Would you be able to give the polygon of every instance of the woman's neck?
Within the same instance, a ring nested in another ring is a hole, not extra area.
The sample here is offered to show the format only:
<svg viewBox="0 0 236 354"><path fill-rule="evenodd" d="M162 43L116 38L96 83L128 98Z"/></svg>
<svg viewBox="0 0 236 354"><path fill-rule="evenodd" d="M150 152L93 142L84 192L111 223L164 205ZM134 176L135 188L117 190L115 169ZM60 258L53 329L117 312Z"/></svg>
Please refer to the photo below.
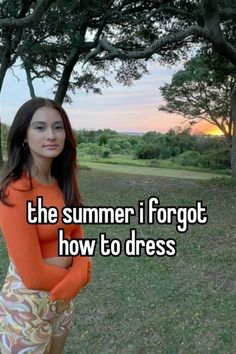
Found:
<svg viewBox="0 0 236 354"><path fill-rule="evenodd" d="M51 163L37 164L34 163L31 167L30 169L32 177L36 179L37 179L43 183L49 184L56 180L55 179L52 175L51 170Z"/></svg>

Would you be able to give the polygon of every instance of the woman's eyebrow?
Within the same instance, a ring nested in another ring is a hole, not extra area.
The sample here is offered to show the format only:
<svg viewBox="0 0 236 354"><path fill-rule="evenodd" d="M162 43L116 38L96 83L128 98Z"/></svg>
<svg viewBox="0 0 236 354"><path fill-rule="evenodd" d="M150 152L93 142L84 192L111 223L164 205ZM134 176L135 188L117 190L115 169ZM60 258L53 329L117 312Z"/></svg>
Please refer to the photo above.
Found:
<svg viewBox="0 0 236 354"><path fill-rule="evenodd" d="M48 124L44 121L36 121L32 122L32 125L39 124L46 124L44 125ZM52 123L54 124L52 125L56 124L60 124L59 123L63 124L63 121L56 121Z"/></svg>

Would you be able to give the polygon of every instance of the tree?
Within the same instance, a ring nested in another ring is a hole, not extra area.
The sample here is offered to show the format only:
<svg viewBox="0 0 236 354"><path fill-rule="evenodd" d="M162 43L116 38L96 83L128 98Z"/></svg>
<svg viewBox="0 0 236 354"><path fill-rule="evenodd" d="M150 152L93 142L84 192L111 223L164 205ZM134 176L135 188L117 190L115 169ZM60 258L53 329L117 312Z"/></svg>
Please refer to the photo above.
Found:
<svg viewBox="0 0 236 354"><path fill-rule="evenodd" d="M25 36L25 27L40 20L43 15L55 0L41 0L37 1L31 0L24 0L15 2L6 0L0 1L0 94L1 92L3 83L7 70L13 66L19 56L23 53L24 49L23 40ZM0 133L0 168L3 164L1 134Z"/></svg>
<svg viewBox="0 0 236 354"><path fill-rule="evenodd" d="M185 63L184 70L180 70L173 76L170 84L166 84L160 88L162 95L167 103L159 108L170 113L177 113L182 115L193 124L201 120L204 120L218 127L224 135L230 147L232 143L232 119L230 107L230 101L235 79L234 66L224 58L203 53L196 56Z"/></svg>
<svg viewBox="0 0 236 354"><path fill-rule="evenodd" d="M44 19L38 24L28 30L24 53L21 55L22 67L26 70L31 96L35 95L33 87L33 81L38 78L49 78L54 80L54 99L61 104L65 101L71 102L70 92L74 93L76 89L84 89L88 92L101 93L101 86L111 84L107 79L108 73L116 72L116 80L126 85L131 85L133 80L138 79L147 71L146 64L143 60L126 62L112 61L91 62L88 66L83 66L86 56L96 47L101 36L105 34L114 35L111 31L112 26L124 26L122 18L116 24L116 14L120 8L117 1L110 1L100 0L99 2L92 0L86 2L74 0L69 2L64 0L58 0L49 10Z"/></svg>
<svg viewBox="0 0 236 354"><path fill-rule="evenodd" d="M1 116L0 119L0 169L1 167L2 166L4 161L3 162L2 145L2 127Z"/></svg>
<svg viewBox="0 0 236 354"><path fill-rule="evenodd" d="M17 12L17 6L19 5L19 1L17 4L16 2L12 3L9 1L2 1L1 4L2 17L0 19L0 27L8 28L10 29L15 28L19 28L29 26L34 23L40 20L41 18L47 10L56 0L41 0L35 1L28 0L20 2L20 6L24 7L28 12L28 14L21 12L19 14L16 18L11 18L8 12L4 12L5 8L9 9L8 6L9 5L11 9L15 9ZM32 6L33 4L33 12L32 10ZM6 16L8 18L3 18Z"/></svg>
<svg viewBox="0 0 236 354"><path fill-rule="evenodd" d="M19 56L23 53L24 49L23 42L26 34L24 29L30 26L34 23L38 22L55 0L40 0L36 1L32 0L24 0L15 2L4 0L0 2L0 56L1 60L0 65L0 93L6 72L9 68L13 66Z"/></svg>
<svg viewBox="0 0 236 354"><path fill-rule="evenodd" d="M56 33L52 37L50 31L45 35L48 41L44 40L44 49L46 53L45 70L41 70L43 66L42 55L37 58L39 71L35 74L55 78L57 86L57 93L55 97L61 103L67 92L81 86L84 82L90 88L88 78L100 71L112 70L106 66L110 62L120 82L132 82L133 78L139 78L146 70L146 64L148 60L158 60L162 63L174 64L181 59L187 59L191 50L197 46L201 46L210 43L213 49L236 66L236 47L235 28L236 8L233 0L195 0L191 1L181 0L152 0L148 1L126 0L101 0L73 1L58 0L53 5L53 10L57 18ZM232 174L236 179L236 107L231 107L233 125L232 144ZM2 24L13 25L10 28L20 30L23 22L14 16L9 18L4 18ZM88 70L87 76L80 75L76 77L75 64L83 62L85 70ZM31 75L37 64L30 67L30 63L36 64L29 53L27 67L27 69ZM60 29L63 14L65 15L64 23L69 23L64 37L63 32L63 25ZM42 16L42 28L49 26L49 22ZM236 105L236 97L232 96L231 103ZM60 56L53 57L53 52L59 51ZM68 11L66 6L74 8L74 12ZM231 93L236 96L236 83L235 88ZM53 16L52 7L50 7L50 16ZM58 44L62 39L62 49ZM61 62L56 61L58 57L62 58ZM25 4L27 0L20 0ZM68 21L72 17L74 22ZM33 5L34 1L28 1ZM88 40L88 34L92 39ZM62 75L59 74L62 68ZM29 52L31 47L29 42Z"/></svg>
<svg viewBox="0 0 236 354"><path fill-rule="evenodd" d="M149 2L143 1L133 1L129 2L129 10L126 10L127 15L132 13L133 19L129 24L132 28L133 35L139 40L134 41L128 45L125 37L118 33L116 37L110 38L103 36L94 50L86 56L86 60L112 60L116 58L123 60L128 60L144 58L148 60L158 53L159 59L162 63L174 64L181 58L185 58L190 49L197 45L201 46L207 43L212 44L212 49L236 66L236 46L235 27L236 9L234 0L205 0L199 1L195 0L191 1L180 0L166 1L150 0ZM232 170L232 176L236 179L236 83L235 81L231 99L231 113L233 129L232 134L231 164ZM149 15L149 26L146 22ZM119 18L124 15L120 11ZM143 24L147 24L146 31ZM139 14L141 9L142 15Z"/></svg>

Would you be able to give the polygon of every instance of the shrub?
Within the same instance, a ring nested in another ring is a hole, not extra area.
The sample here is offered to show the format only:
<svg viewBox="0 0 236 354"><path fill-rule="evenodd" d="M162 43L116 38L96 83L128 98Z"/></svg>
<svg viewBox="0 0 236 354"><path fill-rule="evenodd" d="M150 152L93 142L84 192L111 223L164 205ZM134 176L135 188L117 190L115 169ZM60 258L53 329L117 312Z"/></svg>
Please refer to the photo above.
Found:
<svg viewBox="0 0 236 354"><path fill-rule="evenodd" d="M230 168L230 157L229 148L223 148L225 149L210 150L203 155L201 156L201 160L200 162L202 167L206 167L212 169L225 169Z"/></svg>
<svg viewBox="0 0 236 354"><path fill-rule="evenodd" d="M200 165L201 155L199 152L195 151L188 150L190 151L186 151L176 157L175 158L175 162L180 165L185 166L198 166Z"/></svg>
<svg viewBox="0 0 236 354"><path fill-rule="evenodd" d="M110 150L106 148L104 150L103 148L103 152L102 150L100 154L102 156L100 157L106 158L110 157Z"/></svg>
<svg viewBox="0 0 236 354"><path fill-rule="evenodd" d="M149 159L158 158L160 153L160 148L156 145L158 144L149 143L139 144L136 150L136 154L137 158L144 159Z"/></svg>
<svg viewBox="0 0 236 354"><path fill-rule="evenodd" d="M115 154L120 154L122 153L122 149L119 144L116 143L111 145L109 144L111 151Z"/></svg>

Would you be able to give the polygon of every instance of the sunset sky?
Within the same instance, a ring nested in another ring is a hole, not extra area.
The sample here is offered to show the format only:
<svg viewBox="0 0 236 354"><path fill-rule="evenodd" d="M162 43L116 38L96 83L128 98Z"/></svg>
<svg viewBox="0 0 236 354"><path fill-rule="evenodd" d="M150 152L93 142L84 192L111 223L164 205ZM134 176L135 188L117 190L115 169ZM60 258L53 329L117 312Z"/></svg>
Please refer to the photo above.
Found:
<svg viewBox="0 0 236 354"><path fill-rule="evenodd" d="M165 83L169 83L173 74L179 70L181 66L169 68L167 67L162 67L157 63L153 63L149 65L150 74L144 76L131 87L125 87L112 80L113 87L102 89L103 95L87 94L81 91L71 96L73 100L72 105L65 104L64 107L70 118L73 129L94 129L94 130L107 128L115 130L119 132L140 132L155 131L165 133L171 128L178 126L183 126L187 124L185 118L181 116L160 111L158 109L164 102L159 91L159 87ZM2 122L11 124L17 109L26 101L30 99L29 90L26 81L24 71L14 67L14 76L12 70L9 70L5 80L0 98L0 111ZM52 82L38 80L35 89L38 96L53 98L52 89ZM218 133L214 126L206 122L202 122L194 125L192 133Z"/></svg>

